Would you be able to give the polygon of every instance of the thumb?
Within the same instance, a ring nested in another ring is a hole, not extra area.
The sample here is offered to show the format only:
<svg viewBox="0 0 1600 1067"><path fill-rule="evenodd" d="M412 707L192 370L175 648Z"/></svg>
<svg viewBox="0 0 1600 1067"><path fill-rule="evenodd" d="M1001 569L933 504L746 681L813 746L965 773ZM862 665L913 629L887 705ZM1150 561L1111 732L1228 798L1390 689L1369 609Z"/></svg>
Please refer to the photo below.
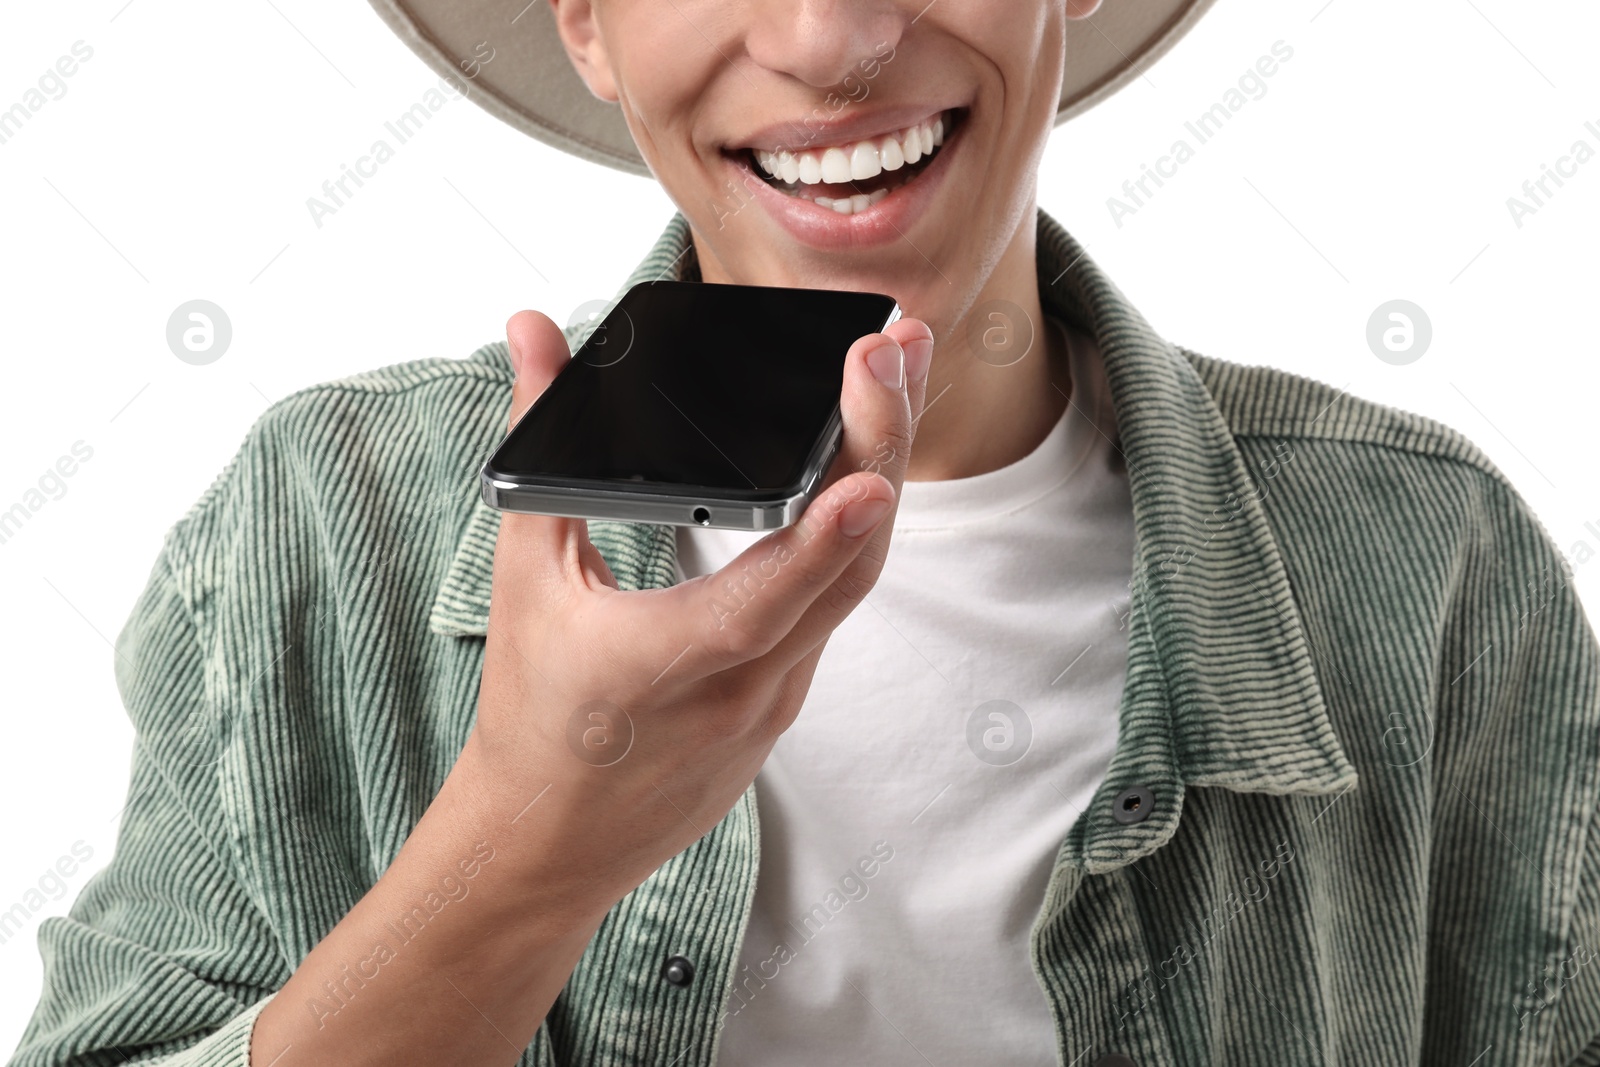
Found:
<svg viewBox="0 0 1600 1067"><path fill-rule="evenodd" d="M506 327L508 348L515 377L509 424L513 428L516 423L570 359L570 348L560 328L548 317L538 312L525 310L517 313L508 320Z"/></svg>

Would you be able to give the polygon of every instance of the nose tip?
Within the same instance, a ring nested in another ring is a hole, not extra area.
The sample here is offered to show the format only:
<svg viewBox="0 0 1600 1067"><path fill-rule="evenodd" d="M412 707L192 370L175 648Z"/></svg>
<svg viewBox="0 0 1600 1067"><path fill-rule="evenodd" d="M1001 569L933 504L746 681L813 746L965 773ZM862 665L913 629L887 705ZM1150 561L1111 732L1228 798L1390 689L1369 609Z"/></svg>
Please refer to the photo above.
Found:
<svg viewBox="0 0 1600 1067"><path fill-rule="evenodd" d="M915 15L898 3L879 0L795 0L749 5L751 23L746 38L746 51L757 64L821 89L838 86L859 73L861 64L880 59L897 47L908 22Z"/></svg>

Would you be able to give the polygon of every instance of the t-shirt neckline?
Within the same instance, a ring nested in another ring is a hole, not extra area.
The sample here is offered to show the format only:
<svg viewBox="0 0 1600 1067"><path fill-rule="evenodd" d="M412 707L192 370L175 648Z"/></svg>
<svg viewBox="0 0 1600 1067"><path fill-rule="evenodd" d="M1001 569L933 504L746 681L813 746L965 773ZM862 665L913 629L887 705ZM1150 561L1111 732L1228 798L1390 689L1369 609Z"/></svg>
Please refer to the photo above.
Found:
<svg viewBox="0 0 1600 1067"><path fill-rule="evenodd" d="M1065 410L1044 439L1030 453L1002 468L965 478L904 482L895 521L895 531L943 528L988 519L1019 511L1055 491L1074 478L1099 445L1110 445L1105 424L1105 396L1096 347L1083 334L1074 339L1073 332L1053 316L1044 316L1062 335L1067 349L1072 388Z"/></svg>

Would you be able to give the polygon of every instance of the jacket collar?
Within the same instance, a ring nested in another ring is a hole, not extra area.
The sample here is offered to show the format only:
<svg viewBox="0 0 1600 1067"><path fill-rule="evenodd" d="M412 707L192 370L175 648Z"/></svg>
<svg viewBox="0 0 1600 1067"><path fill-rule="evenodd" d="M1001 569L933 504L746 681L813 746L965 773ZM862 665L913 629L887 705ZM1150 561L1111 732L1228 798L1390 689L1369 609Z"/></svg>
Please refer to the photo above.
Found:
<svg viewBox="0 0 1600 1067"><path fill-rule="evenodd" d="M1128 664L1116 751L1089 818L1079 819L1062 857L1090 871L1121 865L1160 846L1173 832L1187 785L1273 794L1334 794L1352 786L1357 777L1332 727L1280 551L1260 505L1251 503L1216 531L1206 521L1230 501L1251 499L1252 476L1219 409L1187 353L1160 337L1064 228L1041 209L1037 217L1038 280L1045 310L1095 336L1102 354L1131 488L1135 535ZM430 628L438 634L485 635L498 515L475 495L471 516L432 609ZM675 560L674 529L668 526L594 521L589 532L624 589L671 585ZM699 279L686 219L678 212L617 295L641 281ZM1126 792L1140 787L1153 792L1153 805L1144 821L1123 825L1110 816ZM586 323L567 332L575 350L593 327Z"/></svg>

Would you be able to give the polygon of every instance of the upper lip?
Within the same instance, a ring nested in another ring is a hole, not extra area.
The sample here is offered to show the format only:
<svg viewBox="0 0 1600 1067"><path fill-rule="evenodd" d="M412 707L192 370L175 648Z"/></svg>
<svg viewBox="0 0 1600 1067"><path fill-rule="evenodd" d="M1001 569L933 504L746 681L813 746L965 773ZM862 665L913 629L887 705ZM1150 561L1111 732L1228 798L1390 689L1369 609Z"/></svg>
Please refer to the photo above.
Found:
<svg viewBox="0 0 1600 1067"><path fill-rule="evenodd" d="M926 104L910 104L861 110L851 105L839 116L821 118L813 112L767 125L753 132L728 141L727 147L731 152L749 149L773 152L783 150L798 152L817 147L839 146L889 135L932 118L960 105L931 106Z"/></svg>

